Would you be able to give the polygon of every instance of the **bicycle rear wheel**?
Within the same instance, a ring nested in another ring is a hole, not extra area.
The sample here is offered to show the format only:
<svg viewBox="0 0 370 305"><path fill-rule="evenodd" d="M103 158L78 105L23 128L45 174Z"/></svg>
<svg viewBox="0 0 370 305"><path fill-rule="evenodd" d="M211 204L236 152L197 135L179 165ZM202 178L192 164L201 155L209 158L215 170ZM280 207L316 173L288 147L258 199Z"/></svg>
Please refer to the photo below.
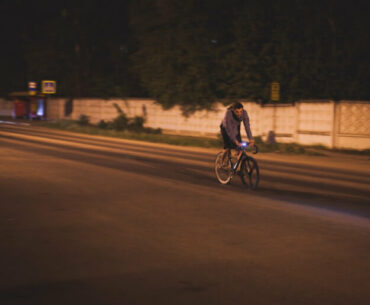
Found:
<svg viewBox="0 0 370 305"><path fill-rule="evenodd" d="M232 178L232 168L229 159L225 160L227 161L227 166L225 166L225 165L222 159L223 159L223 152L221 152L217 154L215 162L215 170L216 176L218 180L221 184L229 184Z"/></svg>
<svg viewBox="0 0 370 305"><path fill-rule="evenodd" d="M259 180L259 168L257 162L253 157L247 156L244 160L241 170L241 179L243 183L244 184L250 187L251 189L256 190L258 186Z"/></svg>

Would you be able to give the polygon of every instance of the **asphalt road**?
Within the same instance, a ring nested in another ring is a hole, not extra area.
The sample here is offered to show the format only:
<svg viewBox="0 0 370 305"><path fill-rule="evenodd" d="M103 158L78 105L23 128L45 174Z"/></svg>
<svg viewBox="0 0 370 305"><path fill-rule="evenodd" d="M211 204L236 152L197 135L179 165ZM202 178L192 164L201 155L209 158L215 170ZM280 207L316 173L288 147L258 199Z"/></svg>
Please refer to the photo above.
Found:
<svg viewBox="0 0 370 305"><path fill-rule="evenodd" d="M261 182L258 191L246 190L237 178L227 187L217 182L213 172L213 161L217 150L188 148L82 135L33 127L0 125L0 304L152 304L295 304L365 304L370 304L370 158L348 155L322 156L284 156L273 154L260 154L256 156L261 169Z"/></svg>

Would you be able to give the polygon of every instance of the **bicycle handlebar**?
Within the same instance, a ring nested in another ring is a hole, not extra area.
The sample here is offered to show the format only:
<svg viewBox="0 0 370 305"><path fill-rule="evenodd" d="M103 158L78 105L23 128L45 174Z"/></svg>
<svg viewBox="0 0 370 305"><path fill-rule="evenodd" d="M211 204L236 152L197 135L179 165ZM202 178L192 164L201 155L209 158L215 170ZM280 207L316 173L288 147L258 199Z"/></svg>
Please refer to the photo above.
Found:
<svg viewBox="0 0 370 305"><path fill-rule="evenodd" d="M247 142L242 142L241 145L240 149L245 150L249 145L249 143ZM258 152L258 147L255 145L253 146L255 150L254 150L253 154L257 154Z"/></svg>

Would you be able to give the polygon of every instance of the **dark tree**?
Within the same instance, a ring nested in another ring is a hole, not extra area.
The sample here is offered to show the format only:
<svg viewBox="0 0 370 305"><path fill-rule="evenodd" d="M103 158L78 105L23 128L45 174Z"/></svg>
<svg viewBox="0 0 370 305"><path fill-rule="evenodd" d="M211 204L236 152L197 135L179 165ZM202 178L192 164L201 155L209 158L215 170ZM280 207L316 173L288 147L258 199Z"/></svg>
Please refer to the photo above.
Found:
<svg viewBox="0 0 370 305"><path fill-rule="evenodd" d="M268 100L271 81L280 81L282 101L289 102L300 99L370 99L370 47L368 33L370 26L367 1L359 0L346 3L333 0L256 0L128 0L103 2L95 0L36 1L4 0L0 2L0 27L2 32L0 54L0 95L5 96L11 91L26 90L28 80L57 79L59 96L74 97L153 97L166 108L179 105L187 112L210 107L217 100L229 101L240 98Z"/></svg>

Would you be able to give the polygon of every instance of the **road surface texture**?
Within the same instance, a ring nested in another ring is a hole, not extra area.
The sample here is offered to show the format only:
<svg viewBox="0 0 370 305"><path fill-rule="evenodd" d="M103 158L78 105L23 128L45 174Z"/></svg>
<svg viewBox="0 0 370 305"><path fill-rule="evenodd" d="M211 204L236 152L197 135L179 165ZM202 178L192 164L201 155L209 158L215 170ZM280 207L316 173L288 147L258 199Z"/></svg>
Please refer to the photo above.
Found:
<svg viewBox="0 0 370 305"><path fill-rule="evenodd" d="M258 191L247 190L236 177L231 185L223 186L216 181L212 166L217 149L188 148L84 135L29 126L13 126L0 124L0 304L33 304L37 305L80 304L173 304L178 305L257 304L341 304L345 305L370 304L370 157L345 155L325 156L286 156L274 154L256 154L261 170L261 182Z"/></svg>

